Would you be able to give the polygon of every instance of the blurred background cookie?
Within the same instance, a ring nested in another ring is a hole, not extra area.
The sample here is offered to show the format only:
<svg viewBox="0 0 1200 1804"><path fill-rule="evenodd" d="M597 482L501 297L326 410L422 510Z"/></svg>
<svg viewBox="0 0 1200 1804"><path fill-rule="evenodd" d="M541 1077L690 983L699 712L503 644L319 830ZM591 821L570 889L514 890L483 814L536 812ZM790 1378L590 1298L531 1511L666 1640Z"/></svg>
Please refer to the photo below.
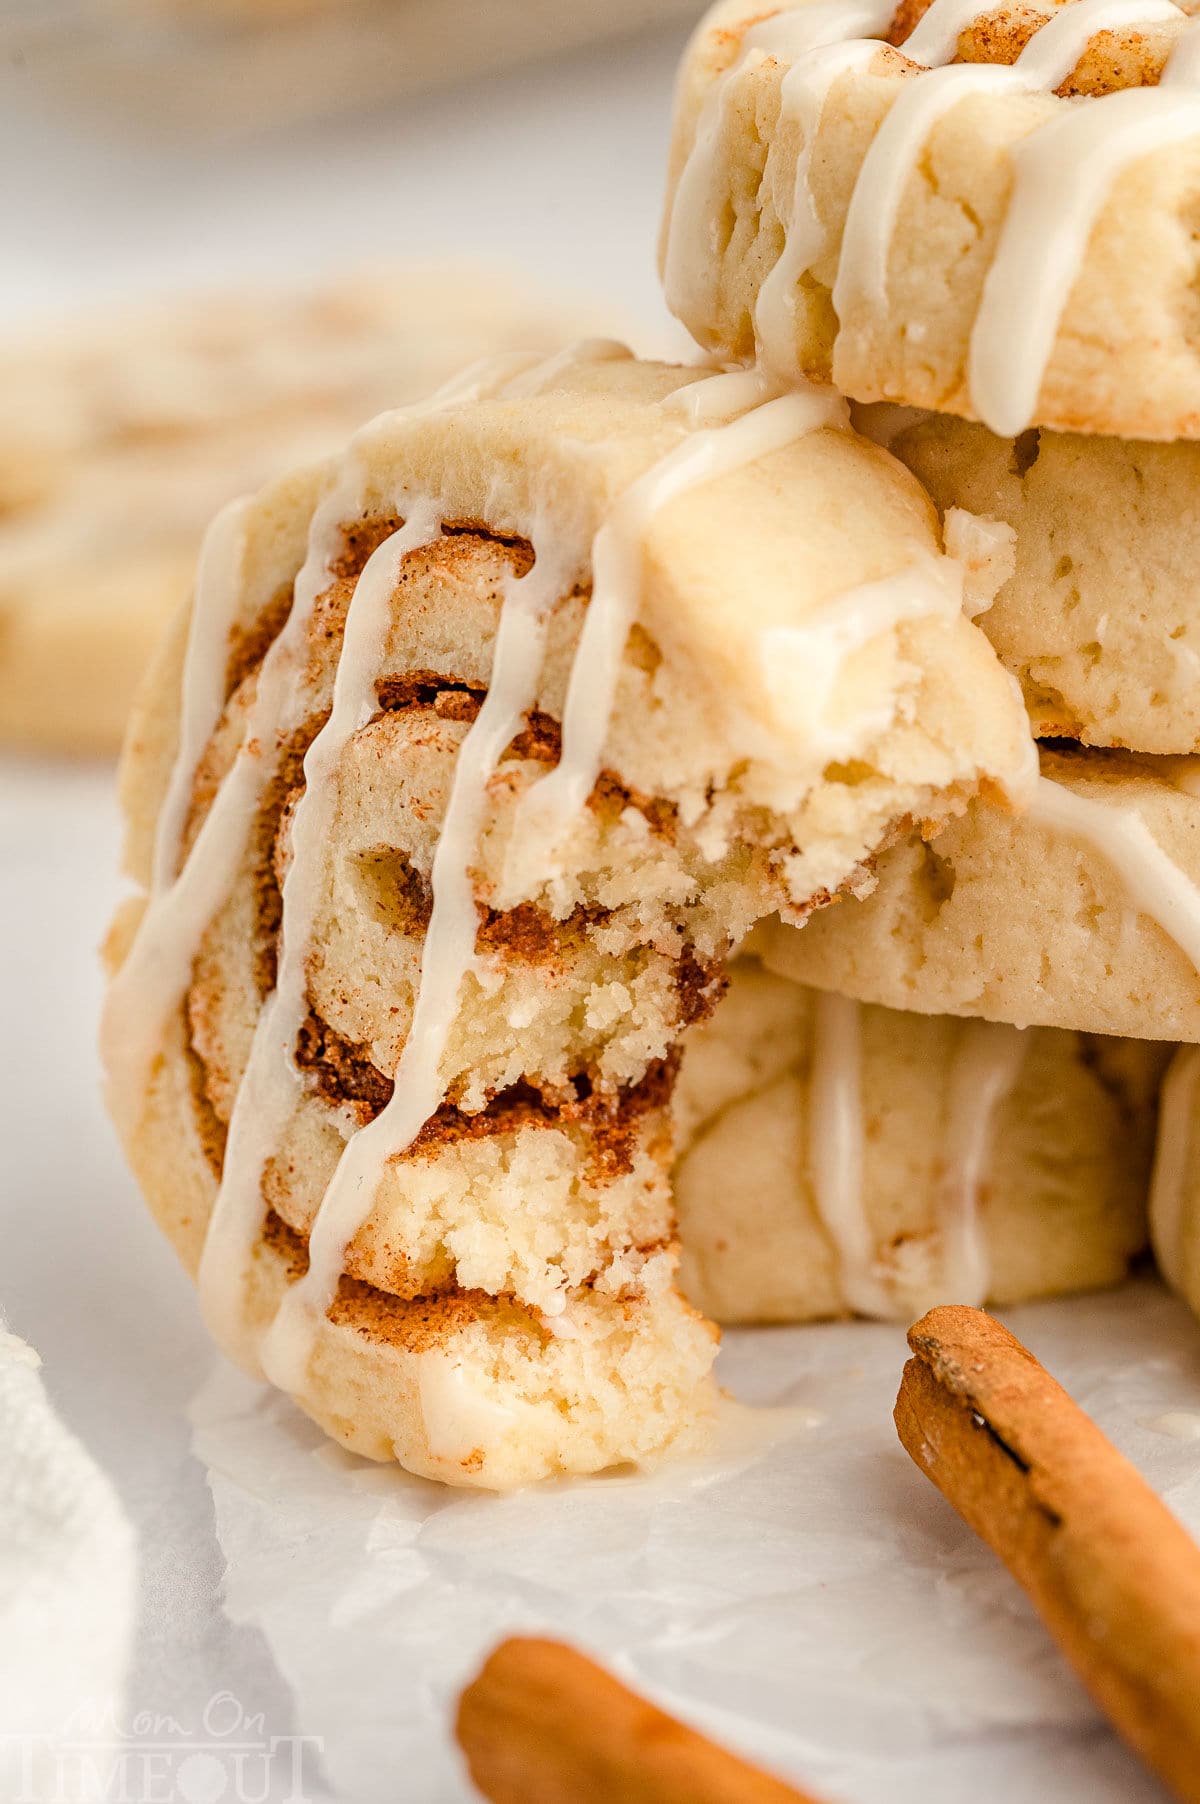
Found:
<svg viewBox="0 0 1200 1804"><path fill-rule="evenodd" d="M383 104L421 91L500 71L701 11L695 0L457 0L248 0L45 0L0 22L0 48L16 50L53 97L98 113L132 102L142 125L209 134L214 128L244 132Z"/></svg>
<svg viewBox="0 0 1200 1804"><path fill-rule="evenodd" d="M330 453L373 414L419 397L478 357L509 349L550 349L586 328L585 310L525 290L494 270L466 267L408 268L398 265L351 274L320 287L193 296L78 317L47 333L17 336L0 357L0 742L34 748L105 754L116 750L140 672L167 620L189 593L201 534L217 507L286 467Z"/></svg>

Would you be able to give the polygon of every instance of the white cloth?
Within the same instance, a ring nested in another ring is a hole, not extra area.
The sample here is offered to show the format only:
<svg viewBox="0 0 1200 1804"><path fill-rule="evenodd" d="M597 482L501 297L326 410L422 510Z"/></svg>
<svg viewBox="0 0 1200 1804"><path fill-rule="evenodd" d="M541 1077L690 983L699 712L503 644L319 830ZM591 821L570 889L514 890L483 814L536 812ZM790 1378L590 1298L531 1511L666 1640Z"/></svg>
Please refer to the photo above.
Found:
<svg viewBox="0 0 1200 1804"><path fill-rule="evenodd" d="M136 1574L133 1530L110 1482L56 1415L47 1397L36 1352L0 1325L0 1797L6 1800L68 1799L83 1795L84 1773L71 1748L85 1735L110 1732L118 1721L134 1623Z"/></svg>

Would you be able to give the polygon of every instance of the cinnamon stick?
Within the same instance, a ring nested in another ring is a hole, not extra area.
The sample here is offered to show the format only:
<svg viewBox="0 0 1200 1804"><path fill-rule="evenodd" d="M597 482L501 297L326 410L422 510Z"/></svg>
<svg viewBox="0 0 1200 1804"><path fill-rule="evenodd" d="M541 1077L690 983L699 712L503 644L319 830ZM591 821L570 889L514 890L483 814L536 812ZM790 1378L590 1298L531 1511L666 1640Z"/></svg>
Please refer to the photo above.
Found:
<svg viewBox="0 0 1200 1804"><path fill-rule="evenodd" d="M499 1645L460 1700L455 1730L476 1787L495 1804L815 1804L806 1795L746 1764L638 1696L576 1650L547 1639L511 1639Z"/></svg>
<svg viewBox="0 0 1200 1804"><path fill-rule="evenodd" d="M1139 1475L1019 1341L999 1323L979 1310L956 1306L935 1308L908 1332L913 1357L905 1367L894 1416L904 1448L973 1529L993 1548L1029 1595L1047 1627L1114 1728L1186 1804L1200 1804L1200 1549Z"/></svg>

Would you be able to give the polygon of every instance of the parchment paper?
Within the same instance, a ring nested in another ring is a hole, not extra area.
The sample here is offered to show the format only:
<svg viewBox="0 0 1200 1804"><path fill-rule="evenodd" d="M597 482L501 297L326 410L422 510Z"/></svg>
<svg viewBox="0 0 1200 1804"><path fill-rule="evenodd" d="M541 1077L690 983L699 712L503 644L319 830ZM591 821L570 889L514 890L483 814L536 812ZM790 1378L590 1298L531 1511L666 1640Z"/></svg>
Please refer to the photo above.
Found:
<svg viewBox="0 0 1200 1804"><path fill-rule="evenodd" d="M1105 1729L1012 1580L906 1458L890 1418L905 1349L901 1331L871 1323L729 1333L720 1376L740 1400L782 1407L757 1418L735 1414L713 1459L532 1489L505 1497L450 1492L343 1454L289 1407L222 1367L193 1403L194 1449L208 1469L227 1572L224 1605L235 1621L261 1629L293 1694L298 1730L321 1738L329 1783L345 1804L469 1798L447 1731L456 1691L499 1637L514 1630L548 1631L584 1647L670 1708L767 1765L836 1799L893 1804L1030 1799L1140 1802L1163 1795ZM1150 1279L1116 1293L1015 1309L1006 1317L1192 1527L1200 1531L1200 1437L1200 1339L1191 1318Z"/></svg>

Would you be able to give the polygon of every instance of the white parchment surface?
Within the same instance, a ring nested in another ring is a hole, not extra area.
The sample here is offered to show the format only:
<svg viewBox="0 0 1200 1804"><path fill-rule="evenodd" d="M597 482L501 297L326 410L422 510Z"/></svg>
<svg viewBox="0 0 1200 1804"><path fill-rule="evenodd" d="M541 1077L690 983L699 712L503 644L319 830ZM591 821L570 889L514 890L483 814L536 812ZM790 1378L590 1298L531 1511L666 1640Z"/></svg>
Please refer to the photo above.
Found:
<svg viewBox="0 0 1200 1804"><path fill-rule="evenodd" d="M906 1347L900 1330L871 1323L729 1333L720 1364L724 1384L743 1402L784 1407L755 1419L736 1412L714 1459L537 1488L504 1497L449 1491L342 1453L284 1401L221 1366L193 1403L194 1449L209 1471L230 1617L262 1632L293 1695L297 1729L322 1741L329 1784L344 1804L450 1803L470 1796L448 1733L455 1693L495 1641L511 1631L546 1631L575 1642L671 1709L779 1772L855 1804L1046 1799L1130 1804L1163 1796L1103 1726L1008 1574L907 1459L890 1418ZM1200 1401L1200 1329L1156 1283L1145 1279L1116 1293L1014 1309L1005 1317L1196 1531L1200 1525Z"/></svg>

